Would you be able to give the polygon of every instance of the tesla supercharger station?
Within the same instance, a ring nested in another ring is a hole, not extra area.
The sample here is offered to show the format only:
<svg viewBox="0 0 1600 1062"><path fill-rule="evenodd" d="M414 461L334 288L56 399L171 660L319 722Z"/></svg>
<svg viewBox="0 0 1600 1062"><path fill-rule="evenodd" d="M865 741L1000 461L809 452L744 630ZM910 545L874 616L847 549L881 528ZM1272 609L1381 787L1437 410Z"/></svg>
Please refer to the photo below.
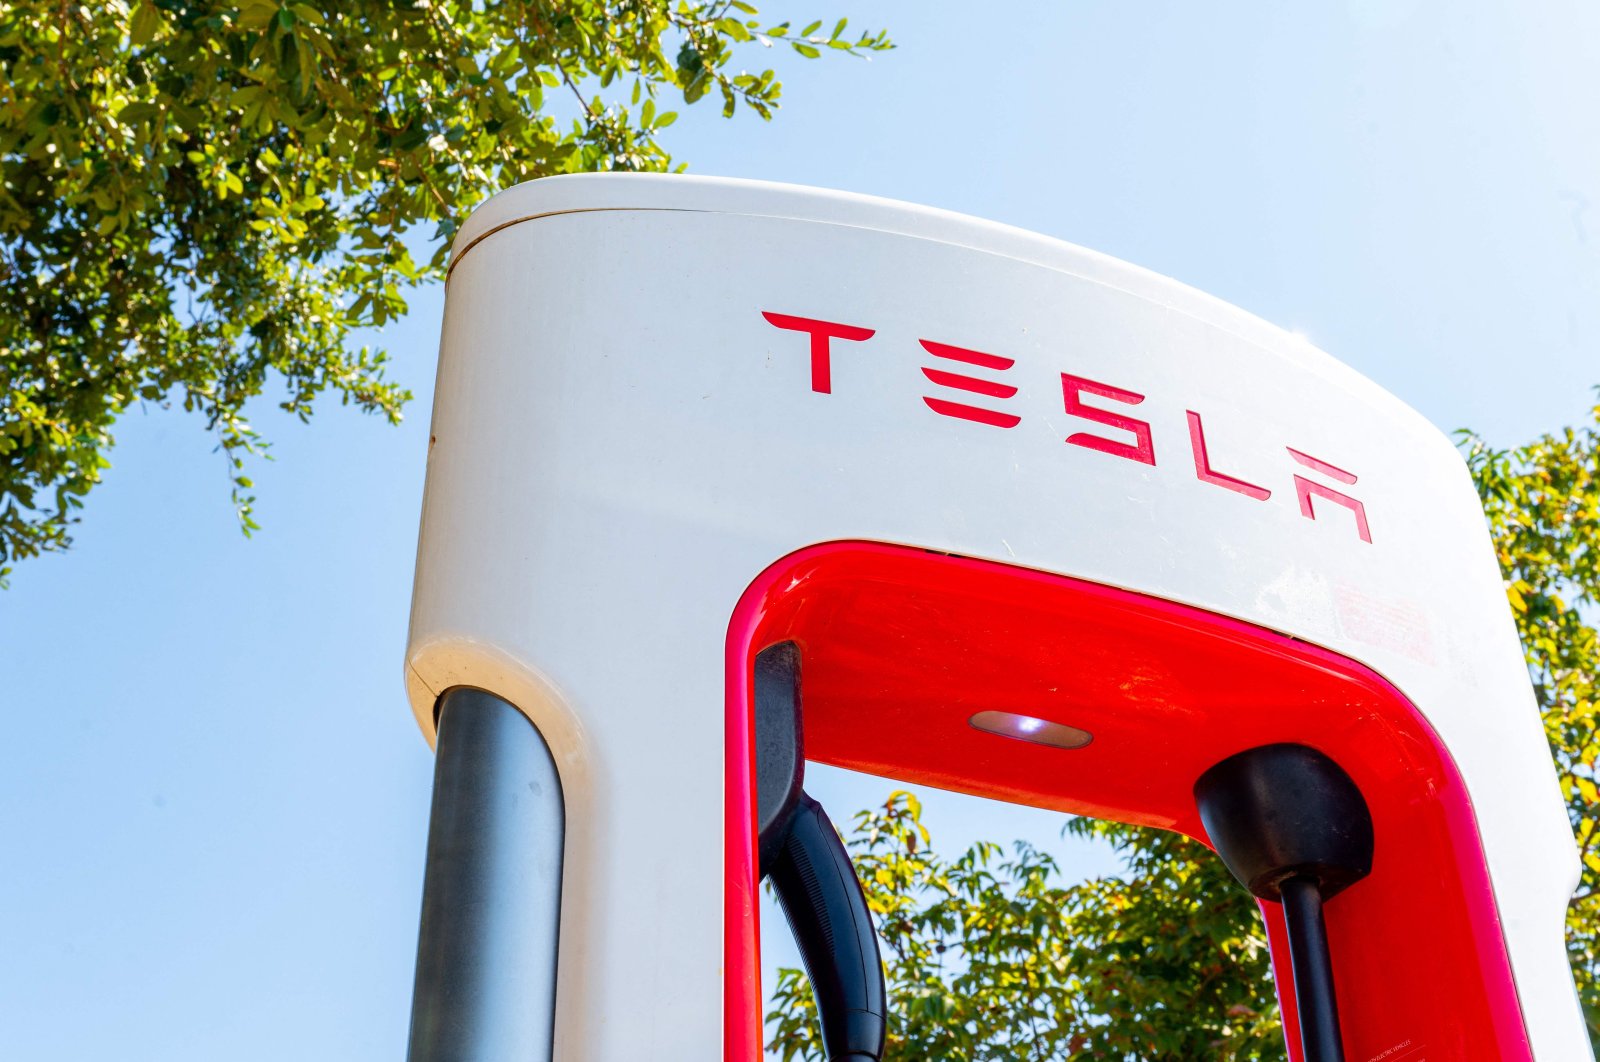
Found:
<svg viewBox="0 0 1600 1062"><path fill-rule="evenodd" d="M1577 877L1576 855L1480 508L1460 457L1424 418L1303 340L1182 285L1087 250L993 223L884 200L741 180L611 175L550 178L511 189L480 208L457 237L450 275L405 673L415 718L438 753L412 1030L412 1059L757 1060L761 1056L756 889L767 822L757 664L782 657L778 690L797 721L789 755L917 783L1022 804L1169 828L1209 841L1262 902L1292 1057L1383 1062L1592 1058L1567 965L1562 918Z"/></svg>

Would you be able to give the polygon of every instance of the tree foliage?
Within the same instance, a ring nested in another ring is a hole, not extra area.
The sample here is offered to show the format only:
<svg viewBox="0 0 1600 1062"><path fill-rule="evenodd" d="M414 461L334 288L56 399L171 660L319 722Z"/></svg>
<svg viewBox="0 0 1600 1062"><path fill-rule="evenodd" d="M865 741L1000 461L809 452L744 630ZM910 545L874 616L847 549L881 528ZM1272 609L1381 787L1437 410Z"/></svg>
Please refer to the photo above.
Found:
<svg viewBox="0 0 1600 1062"><path fill-rule="evenodd" d="M1018 841L1008 857L993 843L979 843L950 861L933 850L915 798L898 792L882 807L858 815L848 840L883 937L892 1008L889 1057L906 1062L986 1062L1091 1058L1126 1062L1173 1059L1281 1060L1286 1058L1262 925L1256 905L1203 846L1174 834L1089 819L1071 820L1068 831L1110 842L1123 858L1116 877L1066 884L1052 857ZM1600 597L1600 405L1589 424L1552 433L1514 450L1494 450L1475 434L1461 433L1461 445L1484 506L1581 856L1584 876L1566 924L1570 958L1592 1038L1600 1049L1600 747L1600 639L1594 620ZM785 1061L822 1059L810 992L800 971L782 970L768 1015L769 1051Z"/></svg>
<svg viewBox="0 0 1600 1062"><path fill-rule="evenodd" d="M84 496L99 480L117 416L135 402L175 403L202 415L226 456L239 518L247 531L254 527L245 457L265 445L246 420L245 404L275 377L284 389L281 407L304 420L323 393L395 421L409 394L386 376L382 350L346 348L350 329L382 325L406 311L406 289L439 275L449 238L470 208L493 190L546 174L592 170L661 170L672 164L659 135L676 117L658 101L713 99L729 117L742 107L769 118L782 89L772 69L748 73L738 64L777 45L814 59L824 52L860 55L892 46L882 32L847 36L847 23L770 24L743 0L580 0L284 2L280 0L108 0L103 4L0 3L0 579L14 560L64 547Z"/></svg>

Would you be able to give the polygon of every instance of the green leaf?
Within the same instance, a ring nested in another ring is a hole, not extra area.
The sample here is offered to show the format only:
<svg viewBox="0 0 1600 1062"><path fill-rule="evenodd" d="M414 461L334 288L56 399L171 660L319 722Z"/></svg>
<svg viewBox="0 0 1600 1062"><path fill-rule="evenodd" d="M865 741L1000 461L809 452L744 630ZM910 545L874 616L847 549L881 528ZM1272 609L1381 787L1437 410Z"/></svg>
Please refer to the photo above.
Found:
<svg viewBox="0 0 1600 1062"><path fill-rule="evenodd" d="M221 4L123 0L99 5L11 4L0 24L8 80L0 110L0 223L14 275L0 285L0 380L0 571L12 572L17 560L68 548L86 498L98 484L117 420L134 402L169 403L217 434L234 474L233 499L241 529L257 527L247 467L266 447L242 422L242 409L266 394L299 419L309 419L323 394L393 422L410 396L391 379L382 350L350 349L350 328L379 326L405 313L410 293L441 278L448 242L471 210L495 191L522 180L578 170L682 170L656 138L677 116L657 109L663 88L770 117L779 87L770 72L756 78L742 70L757 43L754 5L556 5L535 32L525 6L242 0ZM619 77L633 80L628 94L596 91Z"/></svg>
<svg viewBox="0 0 1600 1062"><path fill-rule="evenodd" d="M136 47L141 47L151 42L162 28L163 18L160 11L148 0L141 0L134 7L129 26L129 36L131 44Z"/></svg>

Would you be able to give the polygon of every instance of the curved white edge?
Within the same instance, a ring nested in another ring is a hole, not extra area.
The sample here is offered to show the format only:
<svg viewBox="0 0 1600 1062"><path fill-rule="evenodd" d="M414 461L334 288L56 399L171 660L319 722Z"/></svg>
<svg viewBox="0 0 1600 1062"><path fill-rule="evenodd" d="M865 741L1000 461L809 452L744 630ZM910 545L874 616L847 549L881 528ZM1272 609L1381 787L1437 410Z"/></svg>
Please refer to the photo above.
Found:
<svg viewBox="0 0 1600 1062"><path fill-rule="evenodd" d="M877 196L753 179L673 174L604 173L559 175L531 180L497 193L474 210L451 243L450 273L485 238L513 225L551 215L591 211L650 210L716 213L795 220L875 230L967 248L1049 268L1142 297L1261 346L1270 346L1278 357L1296 361L1364 401L1428 425L1454 453L1456 449L1444 432L1394 395L1293 332L1167 276L1066 241L970 215Z"/></svg>

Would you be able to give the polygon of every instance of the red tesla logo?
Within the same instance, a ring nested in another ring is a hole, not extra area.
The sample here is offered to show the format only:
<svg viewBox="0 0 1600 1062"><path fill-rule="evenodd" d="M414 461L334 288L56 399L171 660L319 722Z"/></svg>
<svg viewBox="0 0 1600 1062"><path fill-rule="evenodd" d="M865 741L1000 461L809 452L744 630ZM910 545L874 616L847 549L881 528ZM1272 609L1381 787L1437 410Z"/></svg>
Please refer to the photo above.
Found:
<svg viewBox="0 0 1600 1062"><path fill-rule="evenodd" d="M1018 387L993 380L924 366L921 371L930 382L943 388L958 390L993 399L1009 399L1017 394ZM1009 413L925 395L922 401L937 414L1005 428L1015 427L1020 421L1020 417ZM1006 371L1014 365L1013 359L923 339L919 343L925 351L939 358L989 370Z"/></svg>
<svg viewBox="0 0 1600 1062"><path fill-rule="evenodd" d="M921 338L921 349L940 362L920 366L923 377L938 390L920 397L934 414L1001 429L1017 427L1022 417L1002 407L1018 394L1018 386L995 378L1013 369L1014 358ZM1060 374L1065 413L1099 426L1095 431L1078 431L1067 436L1064 442L1149 466L1157 466L1151 424L1113 406L1134 407L1145 401L1144 394L1064 372ZM832 340L862 343L874 336L876 329L762 310L762 316L775 327L808 335L812 391L826 394L832 392ZM1218 470L1207 444L1201 413L1187 409L1188 434L1196 479L1263 503L1272 496L1272 490ZM1317 520L1314 497L1351 512L1356 532L1362 542L1373 542L1363 502L1340 490L1296 472L1291 478L1302 517ZM1285 447L1292 460L1304 469L1348 487L1357 483L1356 475L1295 448Z"/></svg>

